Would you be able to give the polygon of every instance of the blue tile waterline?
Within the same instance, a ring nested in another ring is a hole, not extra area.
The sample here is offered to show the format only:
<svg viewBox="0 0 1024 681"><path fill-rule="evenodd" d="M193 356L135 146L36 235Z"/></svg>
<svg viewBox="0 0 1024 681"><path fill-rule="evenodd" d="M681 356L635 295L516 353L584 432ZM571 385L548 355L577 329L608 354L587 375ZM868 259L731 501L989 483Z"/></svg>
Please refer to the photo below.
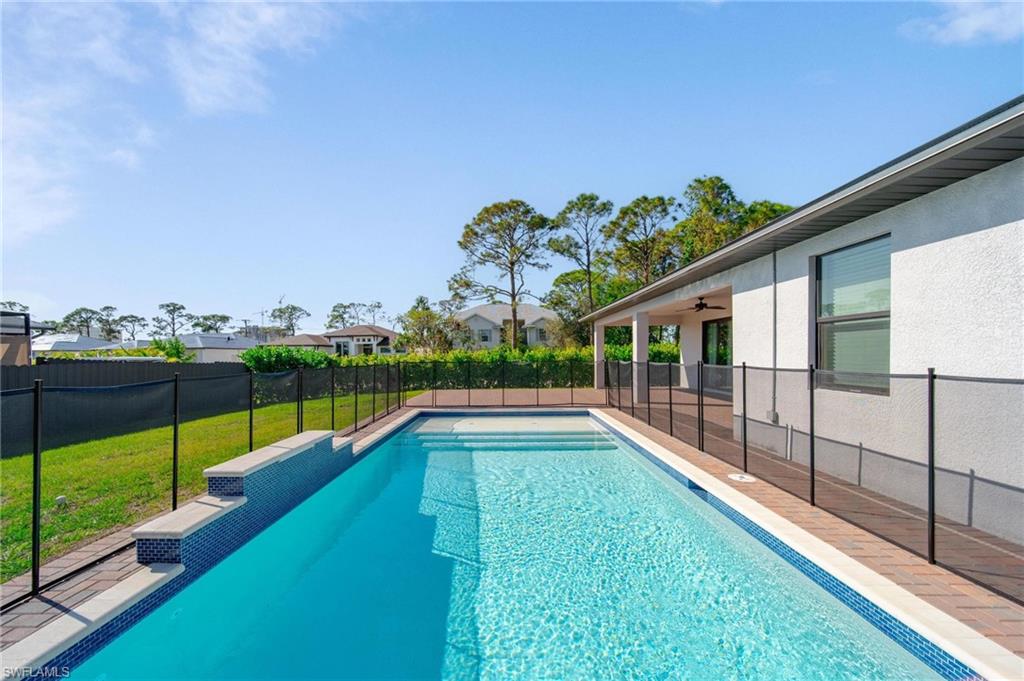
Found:
<svg viewBox="0 0 1024 681"><path fill-rule="evenodd" d="M451 592L450 602L443 604L449 614L460 613L464 615L461 619L451 622L451 626L444 632L444 645L454 649L465 649L467 645L487 648L488 645L498 645L488 637L496 631L503 631L505 628L492 626L490 630L482 623L468 621L474 619L465 615L468 612L465 602L468 597L464 585L468 581L477 582L486 577L486 570L481 565L486 566L488 547L495 548L478 539L475 546L472 541L467 541L464 535L475 527L479 535L481 519L493 523L493 516L487 505L494 503L494 500L486 496L484 499L479 498L476 486L487 492L487 485L494 485L496 481L491 480L467 486L465 475L467 473L459 467L464 467L467 460L470 462L470 479L472 479L474 452L485 451L480 457L486 459L489 455L485 450L457 446L456 450L425 453L424 458L435 457L435 466L424 463L421 468L414 470L410 484L409 471L403 470L399 465L397 470L390 470L396 463L393 459L409 457L408 447L401 447L403 453L399 456L395 450L390 453L383 451L372 459L375 462L365 467L360 465L326 486L315 498L297 508L278 524L284 524L288 518L299 513L307 524L316 521L324 515L335 510L331 504L322 503L324 495L334 486L344 483L348 477L359 475L361 478L369 478L372 481L378 477L401 477L408 493L418 482L420 485L416 513L408 516L410 521L422 521L422 515L435 518L433 529L436 533L431 533L431 543L428 556L419 555L418 559L427 560L428 567L437 573L436 557L441 556L444 560L457 567L448 575L447 591ZM774 546L770 540L775 539L679 474L631 440L622 437L621 433L616 433L629 446L630 451L637 451L644 457L644 460L654 464L695 491L708 503L706 506L724 514L734 523L860 614L869 622L895 640L945 678L966 678L972 675L968 669L940 650L936 651L920 645L918 639L922 638L848 589L846 593L840 588L842 585L832 577L835 584L830 590L827 573L818 575L811 568L817 568L777 540ZM78 645L82 648L71 655L72 650L56 660L51 665L57 667L70 664L70 666L76 666L116 636L126 631L148 614L177 594L179 601L187 595L187 592L178 594L187 584L195 581L200 575L197 571L192 571L192 579L187 582L179 578L148 597L105 627L106 631L102 637L92 636ZM468 670L474 673L468 675L500 677L502 674L514 670L493 666L492 662L471 662L466 660L474 656L452 652L450 655L443 656L441 667L434 676L458 678ZM330 551L332 547L322 547L327 552L323 555L317 554L317 558L312 563L304 563L298 559L296 562L302 567L290 566L291 570L286 569L289 566L275 564L273 568L294 575L296 580L299 580L298 572L303 575L316 570L317 566L327 560L327 555L336 560L347 555L351 557L351 553L342 552L339 556ZM367 571L374 566L368 565L349 565L347 569L354 574L341 574L339 577L354 590L363 591L366 587L365 581L373 580L374 575ZM233 555L230 555L220 567L226 567L227 562L233 561L247 566L250 574L261 571L252 567L252 561L245 561L258 553L251 550L259 541L263 541L264 535L272 533L277 525L272 527ZM237 608L256 607L247 603L243 594L230 594L223 589L208 587L210 597L220 599L220 608L229 608L232 603ZM245 534L245 530L239 530L239 528L228 528L227 537L223 533L202 537L196 545L218 544L223 552L225 546L230 546L234 541L234 533ZM372 449L378 449L393 441L398 433L408 433L410 429L430 417L419 418L405 424L399 429L373 443ZM229 649L225 654L231 658L236 652L231 645L239 645L231 640L219 640L216 635L222 631L210 632L214 637L207 642L209 648L224 647ZM76 678L92 678L91 672L101 668L102 655L92 659L75 674ZM516 448L508 451L514 456L527 459L531 457L544 457L543 449L534 446L525 451ZM347 661L342 656L335 656L333 664L343 670L348 665L358 668L358 662L349 658ZM372 505L353 513L353 516L346 521L356 525L366 520L359 517L372 511ZM481 599L477 605L486 611L490 607L492 615L496 616L495 603L489 597ZM604 452L583 446L574 453L596 458ZM372 551L374 542L379 542L379 536L375 534L372 537L364 536L365 545L360 544L363 549ZM401 541L396 540L397 546L384 542L385 546L377 546L378 551L392 550L401 552ZM366 620L356 620L351 625L342 624L343 629L366 627ZM202 611L195 603L185 608L186 613L182 617L188 620L189 613ZM154 678L176 678L172 676L162 675L159 670L150 670L145 676L153 676ZM572 457L575 454L571 451L551 452L548 456ZM105 668L101 671L107 678L121 678L116 671L112 672ZM474 416L495 416L494 412L467 412L466 415ZM650 651L626 651L640 658L651 654ZM404 539L412 540L424 538L419 533L412 532ZM318 542L333 543L333 537L313 537ZM298 552L308 551L308 546L291 545L291 548ZM303 668L302 675L318 675L315 669ZM501 461L496 464L500 467L512 465L514 471L515 461ZM216 557L214 552L212 562L201 569L207 569L225 556ZM408 635L418 635L416 627L399 640L408 641ZM552 479L560 484L572 484L573 481L560 478ZM378 491L381 496L390 493L387 484ZM444 523L439 522L442 518L446 519L448 532L442 532ZM365 461L369 449L363 452L358 461ZM622 560L629 561L630 554L616 558L621 563ZM223 587L216 579L202 580ZM506 568L514 568L518 565L515 561L506 564ZM332 564L336 568L345 565L345 560ZM415 593L406 594L411 599L423 596ZM348 534L366 531L365 526L359 530L350 530ZM151 663L153 658L147 655L142 663ZM389 647L388 654L393 657L397 652ZM554 412L558 416L567 416L565 411ZM365 608L372 617L378 613L369 611L375 608ZM188 592L202 587L198 582ZM503 495L511 490L499 487ZM364 485L364 489L368 487L365 479L358 480ZM620 452L610 452L623 460ZM395 603L385 603L386 607L395 607ZM541 621L540 624L550 627L551 623ZM400 623L392 622L392 626L401 628ZM290 585L298 590L298 581ZM570 458L562 460L571 463L576 460ZM632 475L636 472L630 469L624 471ZM497 514L508 518L508 512ZM211 579L220 568L210 573ZM544 468L544 461L539 462L540 469ZM510 631L518 631L515 627L508 627ZM138 678L129 674L123 678ZM537 474L538 468L528 469ZM615 429L603 423L610 431ZM479 598L481 592L479 589L475 592ZM187 631L180 631L177 633L187 635ZM320 678L333 678L329 674ZM256 592L258 584L252 584ZM904 640L911 642L912 646L907 645ZM231 669L239 669L236 663ZM434 480L429 486L426 481ZM462 587L456 588L455 581ZM173 630L173 624L166 625ZM459 575L458 581L452 576ZM283 678L279 673L274 677ZM517 493L524 491L512 489ZM399 615L400 613L392 612L392 615ZM536 560L536 556L527 556ZM428 495L428 490L435 493ZM561 623L564 629L566 622ZM758 529L763 536L757 534ZM434 603L434 607L442 604ZM203 654L211 654L205 650ZM204 555L201 549L199 555ZM554 613L554 616L559 616L559 613ZM300 678L298 673L294 678ZM364 667L364 671L371 671ZM788 552L796 555L787 555ZM671 673L667 676L672 679ZM485 554L482 558L481 551ZM423 603L418 604L425 607Z"/></svg>

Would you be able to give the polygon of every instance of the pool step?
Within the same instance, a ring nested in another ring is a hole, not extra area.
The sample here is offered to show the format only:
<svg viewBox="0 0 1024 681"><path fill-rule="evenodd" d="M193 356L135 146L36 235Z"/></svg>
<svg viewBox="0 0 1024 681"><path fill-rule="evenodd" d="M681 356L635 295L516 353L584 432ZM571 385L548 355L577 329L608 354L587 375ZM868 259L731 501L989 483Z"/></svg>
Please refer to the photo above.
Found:
<svg viewBox="0 0 1024 681"><path fill-rule="evenodd" d="M543 451L612 450L618 448L614 443L586 442L532 443L511 443L466 441L464 442L421 444L402 443L398 446L414 448L428 451L437 450L449 451L463 449L488 450Z"/></svg>
<svg viewBox="0 0 1024 681"><path fill-rule="evenodd" d="M475 440L516 441L522 440L549 441L572 441L597 439L605 440L609 438L608 434L597 431L568 431L552 433L538 433L526 431L512 431L503 433L487 432L445 432L433 433L413 432L401 434L398 439L414 441L453 441L470 439Z"/></svg>

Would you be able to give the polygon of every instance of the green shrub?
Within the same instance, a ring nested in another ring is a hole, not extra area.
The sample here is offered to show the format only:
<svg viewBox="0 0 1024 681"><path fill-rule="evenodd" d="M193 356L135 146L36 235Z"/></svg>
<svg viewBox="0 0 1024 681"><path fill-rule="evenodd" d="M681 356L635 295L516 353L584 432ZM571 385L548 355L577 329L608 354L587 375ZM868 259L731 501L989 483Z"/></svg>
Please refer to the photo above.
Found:
<svg viewBox="0 0 1024 681"><path fill-rule="evenodd" d="M248 349L240 354L240 359L248 368L260 373L268 373L295 369L300 367L323 368L330 366L334 356L317 350L296 347L275 345L265 345Z"/></svg>

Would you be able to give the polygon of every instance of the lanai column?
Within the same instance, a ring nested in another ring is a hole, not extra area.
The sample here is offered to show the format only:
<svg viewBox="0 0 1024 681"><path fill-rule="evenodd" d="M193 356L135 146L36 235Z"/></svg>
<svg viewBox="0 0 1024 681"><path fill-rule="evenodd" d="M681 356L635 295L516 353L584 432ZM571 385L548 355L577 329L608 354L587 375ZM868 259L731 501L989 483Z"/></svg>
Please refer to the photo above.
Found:
<svg viewBox="0 0 1024 681"><path fill-rule="evenodd" d="M605 325L595 323L593 326L593 349L594 353L593 372L594 385L596 389L603 389L605 385L604 349Z"/></svg>
<svg viewBox="0 0 1024 681"><path fill-rule="evenodd" d="M647 390L647 370L649 327L649 314L645 312L635 312L632 317L632 357L633 365L632 376L634 400L638 401L642 398L646 400Z"/></svg>

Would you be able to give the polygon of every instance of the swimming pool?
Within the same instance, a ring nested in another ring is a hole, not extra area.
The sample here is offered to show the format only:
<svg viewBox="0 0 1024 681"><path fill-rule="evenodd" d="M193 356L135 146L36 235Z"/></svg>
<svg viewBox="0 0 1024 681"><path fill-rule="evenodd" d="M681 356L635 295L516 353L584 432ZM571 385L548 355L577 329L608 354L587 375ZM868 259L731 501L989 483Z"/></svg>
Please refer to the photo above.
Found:
<svg viewBox="0 0 1024 681"><path fill-rule="evenodd" d="M72 672L73 679L512 678L597 678L916 679L939 678L935 672L805 576L698 495L672 478L590 417L467 417L422 417L380 444L377 449L136 624Z"/></svg>

